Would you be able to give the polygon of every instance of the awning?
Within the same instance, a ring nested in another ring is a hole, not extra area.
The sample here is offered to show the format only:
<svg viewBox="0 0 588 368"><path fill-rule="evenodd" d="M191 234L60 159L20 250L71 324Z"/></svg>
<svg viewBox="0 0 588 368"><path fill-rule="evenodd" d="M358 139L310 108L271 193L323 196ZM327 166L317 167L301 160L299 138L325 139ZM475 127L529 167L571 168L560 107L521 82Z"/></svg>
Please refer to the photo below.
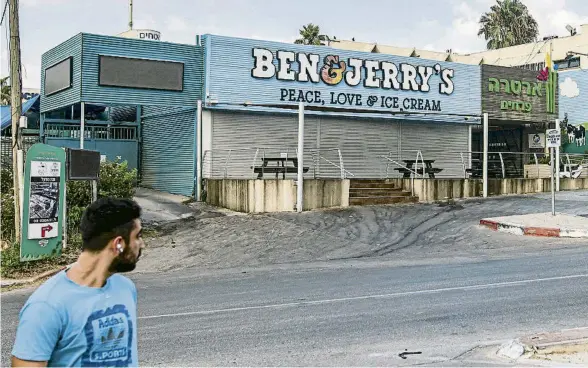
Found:
<svg viewBox="0 0 588 368"><path fill-rule="evenodd" d="M0 107L1 127L1 131L11 125L11 105L2 105ZM22 116L30 109L31 109L38 100L41 95L36 95L22 104Z"/></svg>

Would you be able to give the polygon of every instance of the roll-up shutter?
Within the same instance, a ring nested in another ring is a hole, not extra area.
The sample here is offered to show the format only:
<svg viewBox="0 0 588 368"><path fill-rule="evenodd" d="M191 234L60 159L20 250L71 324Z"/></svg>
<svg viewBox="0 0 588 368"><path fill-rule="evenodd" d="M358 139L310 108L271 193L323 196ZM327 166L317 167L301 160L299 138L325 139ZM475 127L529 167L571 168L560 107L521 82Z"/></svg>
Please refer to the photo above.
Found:
<svg viewBox="0 0 588 368"><path fill-rule="evenodd" d="M433 167L442 169L444 170L435 175L439 178L448 177L463 177L463 165L460 153L463 153L464 160L468 160L468 146L469 136L468 125L461 124L409 122L403 121L401 128L401 159L416 159L416 151L420 150L424 159L429 160L435 160Z"/></svg>
<svg viewBox="0 0 588 368"><path fill-rule="evenodd" d="M285 154L295 158L298 141L298 116L293 114L284 114L280 115L214 111L212 115L212 151L205 152L203 165L204 177L253 178L257 176L253 171L252 166L261 165L263 156L279 156ZM317 141L316 118L306 117L304 132L305 162L304 166L310 168L305 176L312 176L312 155L311 150L316 148ZM287 177L292 178L297 174L288 174Z"/></svg>
<svg viewBox="0 0 588 368"><path fill-rule="evenodd" d="M390 152L398 152L399 124L393 121L379 121L363 119L364 120L325 117L321 117L319 121L320 137L320 147L321 151L331 148L338 148L341 152L345 169L354 175L349 178L381 178L385 176L386 162L381 156L386 156Z"/></svg>
<svg viewBox="0 0 588 368"><path fill-rule="evenodd" d="M194 133L196 122L196 110L184 111L151 107L145 107L142 115L153 115L144 119L142 123L142 168L141 185L146 187L171 193L189 196L193 195L195 170L195 140Z"/></svg>

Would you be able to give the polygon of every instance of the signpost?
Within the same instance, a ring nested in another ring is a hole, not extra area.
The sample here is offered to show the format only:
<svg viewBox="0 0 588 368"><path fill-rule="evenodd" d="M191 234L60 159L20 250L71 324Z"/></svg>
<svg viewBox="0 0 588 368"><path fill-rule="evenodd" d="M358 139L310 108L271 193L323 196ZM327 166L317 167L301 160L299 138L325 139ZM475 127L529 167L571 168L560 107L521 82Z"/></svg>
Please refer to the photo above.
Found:
<svg viewBox="0 0 588 368"><path fill-rule="evenodd" d="M552 215L555 216L555 191L554 174L555 170L554 166L559 164L559 162L555 162L555 153L561 145L561 131L558 129L548 129L546 132L546 140L547 146L550 150L551 176L551 182L552 204Z"/></svg>
<svg viewBox="0 0 588 368"><path fill-rule="evenodd" d="M32 261L61 255L64 232L63 226L65 213L64 209L66 204L65 197L66 175L65 177L66 155L64 149L40 143L33 145L26 153L23 214L23 228L21 238L20 261Z"/></svg>

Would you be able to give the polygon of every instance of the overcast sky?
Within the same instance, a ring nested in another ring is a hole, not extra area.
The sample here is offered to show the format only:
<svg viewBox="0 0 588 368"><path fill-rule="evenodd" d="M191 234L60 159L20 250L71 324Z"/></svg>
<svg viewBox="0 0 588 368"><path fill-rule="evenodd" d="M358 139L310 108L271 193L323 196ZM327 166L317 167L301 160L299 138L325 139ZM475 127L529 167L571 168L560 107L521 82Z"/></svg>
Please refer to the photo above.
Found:
<svg viewBox="0 0 588 368"><path fill-rule="evenodd" d="M342 39L355 37L356 41L373 42L397 46L423 48L442 51L450 48L457 52L481 51L485 48L484 40L477 37L478 19L496 1L490 0L341 0L334 1L299 0L288 3L276 0L134 0L134 27L154 29L161 32L163 41L194 44L195 35L204 33L291 42L297 37L300 26L311 22L319 25L323 33ZM42 53L80 32L115 35L127 29L128 17L128 0L20 0L20 23L23 72L23 87L38 88L40 84L40 66ZM588 24L588 0L523 0L539 24L541 36L554 34L566 35L565 25ZM1 44L1 76L8 76L8 25L6 19L2 25Z"/></svg>

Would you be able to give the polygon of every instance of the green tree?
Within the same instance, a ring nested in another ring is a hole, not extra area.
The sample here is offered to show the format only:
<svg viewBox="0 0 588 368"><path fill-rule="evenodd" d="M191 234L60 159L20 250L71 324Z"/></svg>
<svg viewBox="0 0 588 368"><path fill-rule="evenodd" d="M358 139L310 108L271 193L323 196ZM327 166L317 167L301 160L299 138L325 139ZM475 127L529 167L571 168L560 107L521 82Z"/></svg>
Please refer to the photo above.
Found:
<svg viewBox="0 0 588 368"><path fill-rule="evenodd" d="M10 104L11 96L11 88L9 84L8 83L9 77L5 77L0 79L0 104L4 105L8 105Z"/></svg>
<svg viewBox="0 0 588 368"><path fill-rule="evenodd" d="M320 34L320 27L311 23L303 26L299 31L301 38L295 40L295 44L312 45L322 45L322 42L327 41L328 37L325 35Z"/></svg>
<svg viewBox="0 0 588 368"><path fill-rule="evenodd" d="M491 7L489 12L484 13L481 17L479 21L480 28L478 32L478 37L483 35L487 43L487 49L496 49L528 43L536 41L538 36L538 25L536 21L529 12L527 7L519 0L497 0L495 5Z"/></svg>

